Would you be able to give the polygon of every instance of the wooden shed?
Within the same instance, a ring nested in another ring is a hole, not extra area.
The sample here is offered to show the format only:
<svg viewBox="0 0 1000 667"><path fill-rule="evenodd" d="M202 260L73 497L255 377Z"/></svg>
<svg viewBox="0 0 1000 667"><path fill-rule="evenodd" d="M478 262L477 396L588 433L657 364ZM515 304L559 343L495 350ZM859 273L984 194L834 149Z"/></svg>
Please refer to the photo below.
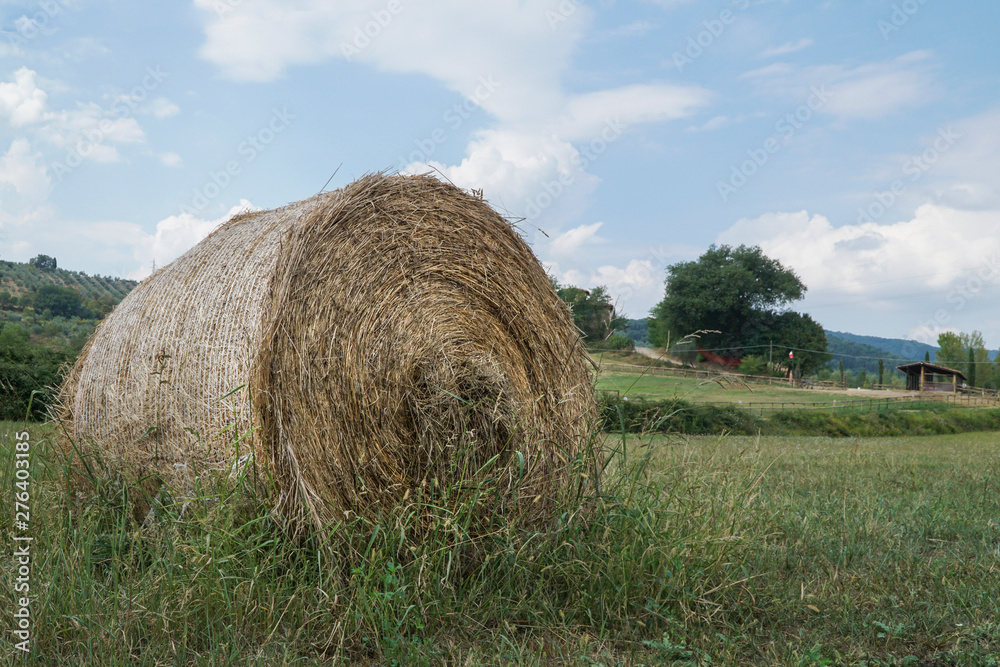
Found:
<svg viewBox="0 0 1000 667"><path fill-rule="evenodd" d="M896 367L906 375L906 389L914 391L945 392L957 392L961 383L966 382L966 377L961 371L922 361L903 365Z"/></svg>

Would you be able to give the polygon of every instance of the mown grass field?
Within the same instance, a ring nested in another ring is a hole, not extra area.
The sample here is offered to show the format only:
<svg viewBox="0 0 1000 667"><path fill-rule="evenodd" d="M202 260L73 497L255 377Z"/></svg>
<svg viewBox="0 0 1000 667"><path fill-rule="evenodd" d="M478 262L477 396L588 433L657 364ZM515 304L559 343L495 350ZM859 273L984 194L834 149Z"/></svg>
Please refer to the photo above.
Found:
<svg viewBox="0 0 1000 667"><path fill-rule="evenodd" d="M737 373L722 374L712 379L657 374L657 366L670 366L635 353L615 352L604 352L591 355L596 367L595 385L598 389L616 391L622 396L652 399L681 399L691 402L713 402L722 403L786 401L813 402L829 401L834 397L847 397L843 392L830 392L790 387L779 378L775 378L773 385L741 382ZM604 365L625 363L635 367L634 372L609 371Z"/></svg>
<svg viewBox="0 0 1000 667"><path fill-rule="evenodd" d="M633 373L623 373L602 371L597 376L595 385L598 389L618 391L620 395L636 398L663 399L677 398L693 402L735 403L784 401L789 402L822 402L840 398L849 398L848 394L790 388L781 384L769 385L746 384L736 381L703 379L675 376Z"/></svg>
<svg viewBox="0 0 1000 667"><path fill-rule="evenodd" d="M161 664L764 665L997 665L1000 659L1000 433L870 439L605 436L609 469L599 490L584 483L581 495L559 499L563 514L544 530L514 525L501 516L484 535L467 532L471 507L449 505L447 489L373 523L356 522L333 526L328 543L291 539L249 486L220 479L187 504L164 502L141 528L126 509L128 482L94 464L90 489L68 490L65 468L46 441L51 431L31 425L32 661L43 664L157 665ZM13 434L24 427L0 422L0 510L8 523L14 516ZM3 567L2 654L9 663L21 659L12 640L14 567ZM16 546L6 529L2 548L9 555ZM417 542L415 516L425 519Z"/></svg>

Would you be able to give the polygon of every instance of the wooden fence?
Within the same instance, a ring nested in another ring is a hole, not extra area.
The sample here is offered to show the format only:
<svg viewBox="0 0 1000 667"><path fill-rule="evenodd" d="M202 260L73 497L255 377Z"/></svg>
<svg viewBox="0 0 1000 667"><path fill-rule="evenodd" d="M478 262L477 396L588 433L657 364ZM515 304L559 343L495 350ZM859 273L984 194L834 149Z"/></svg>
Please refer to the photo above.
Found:
<svg viewBox="0 0 1000 667"><path fill-rule="evenodd" d="M796 409L808 409L865 412L881 411L893 409L920 409L945 404L957 407L1000 407L1000 392L977 388L970 388L964 392L956 394L927 392L904 396L833 399L815 402L771 401L712 403L716 405L736 405L761 414L770 411ZM778 377L746 375L737 373L721 373L717 371L640 365L611 362L600 364L601 371L673 377L698 378L733 386L744 384L783 386L791 388L820 390L843 389L841 383L833 381L799 380ZM901 388L871 383L865 387L877 390L901 390Z"/></svg>

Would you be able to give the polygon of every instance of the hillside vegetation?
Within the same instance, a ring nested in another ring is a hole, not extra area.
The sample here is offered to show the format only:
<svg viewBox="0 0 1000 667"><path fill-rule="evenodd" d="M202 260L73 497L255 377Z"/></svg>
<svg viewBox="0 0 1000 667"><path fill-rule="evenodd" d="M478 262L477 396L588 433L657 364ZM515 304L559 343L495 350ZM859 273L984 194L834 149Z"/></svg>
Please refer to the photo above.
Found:
<svg viewBox="0 0 1000 667"><path fill-rule="evenodd" d="M889 358L906 360L907 362L925 360L925 354L929 357L929 361L935 361L938 348L935 346L908 339L887 338L826 330L828 341L833 337L856 344L862 345L879 351L875 356L883 356L888 366Z"/></svg>
<svg viewBox="0 0 1000 667"><path fill-rule="evenodd" d="M137 285L136 281L88 275L81 272L58 269L54 258L40 254L28 264L0 260L0 419L44 418L46 406L51 403L55 386L59 385L62 370L73 362L99 321Z"/></svg>
<svg viewBox="0 0 1000 667"><path fill-rule="evenodd" d="M137 285L137 281L103 276L91 276L79 271L72 271L46 266L40 267L36 264L0 261L0 310L22 312L24 308L34 306L32 298L39 288L48 285L72 289L78 293L84 305L102 317L108 311Z"/></svg>
<svg viewBox="0 0 1000 667"><path fill-rule="evenodd" d="M859 342L852 335L827 331L827 351L833 355L828 367L835 370L841 362L847 371L864 371L868 373L877 373L879 359L883 360L885 372L899 373L894 369L900 365L915 360L914 358L905 358L894 353L867 343ZM923 350L921 349L919 358L923 359Z"/></svg>

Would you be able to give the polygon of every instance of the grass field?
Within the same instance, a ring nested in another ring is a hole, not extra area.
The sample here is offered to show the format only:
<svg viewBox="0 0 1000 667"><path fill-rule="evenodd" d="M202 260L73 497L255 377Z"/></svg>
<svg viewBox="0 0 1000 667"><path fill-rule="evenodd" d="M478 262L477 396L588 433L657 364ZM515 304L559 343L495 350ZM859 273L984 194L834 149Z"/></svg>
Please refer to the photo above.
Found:
<svg viewBox="0 0 1000 667"><path fill-rule="evenodd" d="M715 379L695 378L656 374L657 366L673 367L663 362L658 362L634 353L607 352L593 354L592 358L597 368L595 379L597 389L616 391L622 396L653 399L681 399L693 402L715 402L722 403L784 401L814 402L832 400L830 393L816 390L798 389L787 386L780 378L774 378L775 385L743 383L735 373L721 374ZM618 364L625 363L635 367L635 372L623 372L604 370L604 364ZM643 373L642 366L652 369ZM843 397L843 392L835 395Z"/></svg>
<svg viewBox="0 0 1000 667"><path fill-rule="evenodd" d="M828 401L835 397L846 398L845 394L832 395L823 391L795 389L780 385L751 385L723 380L713 380L648 374L605 372L598 374L596 385L598 389L618 391L621 396L661 399L678 398L692 402L714 402L723 403L784 401L815 402Z"/></svg>
<svg viewBox="0 0 1000 667"><path fill-rule="evenodd" d="M602 489L562 499L563 515L544 532L508 524L501 516L485 537L463 532L465 512L433 497L374 523L333 525L329 542L294 541L246 485L220 481L186 504L163 504L143 529L126 512L128 482L95 466L90 490L68 491L64 467L46 442L47 430L31 425L31 636L34 661L49 664L278 664L863 665L998 665L1000 655L1000 433L872 439L606 437L611 457ZM0 512L13 519L16 473L12 449L21 425L0 423ZM14 592L0 610L5 660L16 661ZM14 591L17 569L3 568L4 590ZM435 520L413 541L416 515ZM18 546L5 530L2 549L9 554Z"/></svg>
<svg viewBox="0 0 1000 667"><path fill-rule="evenodd" d="M842 440L815 438L726 438L716 455L740 465L738 453L750 448L771 464L760 484L760 510L766 517L757 543L747 552L743 567L751 580L743 591L753 603L726 609L722 635L755 647L756 659L766 664L996 665L1000 656L1000 433L982 433L945 436ZM688 446L706 452L716 440L696 437L688 439ZM678 454L668 446L661 448L664 467ZM727 653L704 648L706 658ZM739 665L735 650L726 658Z"/></svg>

